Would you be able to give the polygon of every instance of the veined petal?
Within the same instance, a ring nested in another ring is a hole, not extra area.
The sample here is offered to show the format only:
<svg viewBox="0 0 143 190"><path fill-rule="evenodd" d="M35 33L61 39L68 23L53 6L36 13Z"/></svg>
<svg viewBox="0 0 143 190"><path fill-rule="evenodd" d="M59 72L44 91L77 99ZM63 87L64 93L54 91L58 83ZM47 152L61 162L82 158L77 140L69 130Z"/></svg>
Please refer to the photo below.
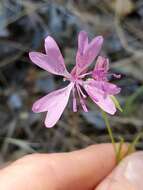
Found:
<svg viewBox="0 0 143 190"><path fill-rule="evenodd" d="M84 41L83 45L84 43L84 48L82 49L81 47L79 48L83 50L82 55L81 52L79 50L77 51L76 62L76 66L77 74L79 74L85 70L94 60L100 51L102 46L103 41L103 37L101 36L99 36L95 38L87 45L87 41L86 44Z"/></svg>
<svg viewBox="0 0 143 190"><path fill-rule="evenodd" d="M86 32L85 31L81 31L78 36L78 51L82 56L84 53L84 51L88 44L88 36Z"/></svg>
<svg viewBox="0 0 143 190"><path fill-rule="evenodd" d="M90 42L88 46L86 46L84 53L90 57L88 57L89 59L90 64L92 62L93 62L96 57L101 49L103 41L103 37L102 36L98 36L96 37Z"/></svg>
<svg viewBox="0 0 143 190"><path fill-rule="evenodd" d="M103 56L98 56L96 64L94 70L102 70L107 72L109 69L109 59L107 58L101 57Z"/></svg>
<svg viewBox="0 0 143 190"><path fill-rule="evenodd" d="M115 95L119 93L120 93L121 89L122 88L117 87L117 85L110 83L105 81L105 83L103 80L103 88L106 93L110 95Z"/></svg>
<svg viewBox="0 0 143 190"><path fill-rule="evenodd" d="M121 89L122 88L117 87L117 85L111 83L106 81L100 81L92 79L89 79L88 82L90 85L91 86L96 87L96 88L101 90L102 91L106 94L111 95L115 95L119 93L120 93Z"/></svg>
<svg viewBox="0 0 143 190"><path fill-rule="evenodd" d="M116 111L116 108L114 103L110 96L111 95L106 95L105 97L104 93L105 92L100 89L94 86L87 82L85 82L84 86L84 90L85 89L87 93L94 102L102 109L106 112L113 115Z"/></svg>
<svg viewBox="0 0 143 190"><path fill-rule="evenodd" d="M66 69L65 65L60 56L57 56L55 52L55 55L53 50L53 53L49 52L48 54L44 54L39 52L31 52L30 51L29 56L32 62L39 66L41 68L48 71L49 72L53 74L59 75L67 77L71 76L70 75Z"/></svg>
<svg viewBox="0 0 143 190"><path fill-rule="evenodd" d="M65 68L62 70L66 69L65 66L64 59L58 46L55 40L50 36L48 36L45 40L45 50L47 55L49 55L49 54L57 60L58 60L59 64L58 66L63 67L61 68Z"/></svg>
<svg viewBox="0 0 143 190"><path fill-rule="evenodd" d="M92 74L92 77L97 80L102 80L106 81L107 79L107 73L109 69L109 60L108 59L101 56L98 56L96 64Z"/></svg>
<svg viewBox="0 0 143 190"><path fill-rule="evenodd" d="M69 99L70 93L73 87L73 83L70 83L67 87L54 91L35 102L32 108L33 111L39 113L39 112L43 112L48 111L45 122L46 127L48 127L49 128L54 126L60 118L67 104Z"/></svg>

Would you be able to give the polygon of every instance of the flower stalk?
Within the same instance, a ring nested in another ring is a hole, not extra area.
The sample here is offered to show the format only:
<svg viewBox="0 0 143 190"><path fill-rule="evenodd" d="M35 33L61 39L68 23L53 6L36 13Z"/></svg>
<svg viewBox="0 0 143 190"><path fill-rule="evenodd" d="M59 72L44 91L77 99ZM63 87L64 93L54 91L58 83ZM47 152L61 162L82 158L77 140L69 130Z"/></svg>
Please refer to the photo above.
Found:
<svg viewBox="0 0 143 190"><path fill-rule="evenodd" d="M117 163L118 163L120 155L120 153L117 148L113 134L109 121L106 113L102 110L102 116L103 118L108 131L109 136L112 144L115 152L116 158Z"/></svg>

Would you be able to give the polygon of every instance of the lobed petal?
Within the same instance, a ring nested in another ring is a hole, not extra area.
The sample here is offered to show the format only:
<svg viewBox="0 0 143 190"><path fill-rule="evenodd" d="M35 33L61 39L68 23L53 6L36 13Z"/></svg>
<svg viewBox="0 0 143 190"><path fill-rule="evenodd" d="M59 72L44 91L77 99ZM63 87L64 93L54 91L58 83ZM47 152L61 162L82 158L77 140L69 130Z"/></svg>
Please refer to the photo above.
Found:
<svg viewBox="0 0 143 190"><path fill-rule="evenodd" d="M41 68L48 71L49 72L53 74L59 75L70 78L70 75L66 68L63 57L58 47L58 46L55 41L52 37L48 36L45 40L45 48L46 54L41 53L37 52L31 52L30 51L29 56L33 63L34 63L40 67Z"/></svg>
<svg viewBox="0 0 143 190"><path fill-rule="evenodd" d="M84 51L88 44L88 36L86 32L85 31L81 31L78 36L78 51L82 56L84 53Z"/></svg>
<svg viewBox="0 0 143 190"><path fill-rule="evenodd" d="M49 128L54 126L60 118L67 104L69 99L70 93L73 87L73 83L70 83L67 87L54 91L35 102L32 108L33 112L39 113L40 112L44 112L48 111L45 122L46 127L48 127Z"/></svg>
<svg viewBox="0 0 143 190"><path fill-rule="evenodd" d="M89 79L91 80L88 80L88 82L90 85L91 86L95 87L99 89L106 94L111 95L115 95L119 93L120 93L121 89L122 88L117 87L117 85L104 81L98 81L93 79Z"/></svg>
<svg viewBox="0 0 143 190"><path fill-rule="evenodd" d="M106 81L107 79L107 75L109 68L109 60L108 59L101 56L98 56L98 58L94 69L92 75L93 78L97 80L102 80Z"/></svg>
<svg viewBox="0 0 143 190"><path fill-rule="evenodd" d="M120 88L116 85L105 81L105 83L103 80L103 88L106 93L110 95L115 95L119 93L120 93L121 89L122 88Z"/></svg>
<svg viewBox="0 0 143 190"><path fill-rule="evenodd" d="M103 56L98 56L96 64L94 70L102 70L106 72L108 72L109 68L109 59L107 58L101 57Z"/></svg>
<svg viewBox="0 0 143 190"><path fill-rule="evenodd" d="M84 89L85 89L87 93L94 102L95 103L102 109L106 112L112 115L115 114L116 110L115 104L114 103L111 97L109 96L111 95L106 95L105 97L105 92L90 83L90 81L87 81L84 85Z"/></svg>
<svg viewBox="0 0 143 190"><path fill-rule="evenodd" d="M29 56L32 62L41 68L53 74L57 75L66 76L64 77L69 77L70 74L67 71L65 67L66 66L61 65L60 61L55 57L54 57L50 54L47 55L39 52L31 52L30 51Z"/></svg>
<svg viewBox="0 0 143 190"><path fill-rule="evenodd" d="M77 74L81 74L84 70L86 70L88 66L92 63L100 51L102 46L103 41L103 37L101 36L99 36L95 38L88 44L87 43L87 39L85 43L85 37L83 38L84 37L80 38L83 39L78 41L80 41L80 43L77 53L76 58L76 66ZM81 44L81 41L84 39L84 43L82 42ZM81 47L83 44L83 48Z"/></svg>

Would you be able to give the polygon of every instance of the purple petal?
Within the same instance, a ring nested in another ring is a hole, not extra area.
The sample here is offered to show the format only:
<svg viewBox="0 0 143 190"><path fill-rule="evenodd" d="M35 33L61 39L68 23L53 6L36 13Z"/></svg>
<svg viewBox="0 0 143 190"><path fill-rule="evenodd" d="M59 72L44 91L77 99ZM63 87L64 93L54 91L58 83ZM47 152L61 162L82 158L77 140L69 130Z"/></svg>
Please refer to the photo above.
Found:
<svg viewBox="0 0 143 190"><path fill-rule="evenodd" d="M92 77L97 80L107 80L107 75L109 68L109 60L106 58L99 56L96 63L95 67L93 71Z"/></svg>
<svg viewBox="0 0 143 190"><path fill-rule="evenodd" d="M105 58L101 56L98 56L98 57L94 70L104 70L106 73L109 69L109 62L108 58Z"/></svg>
<svg viewBox="0 0 143 190"><path fill-rule="evenodd" d="M50 36L48 36L45 40L45 50L47 55L49 55L49 54L53 57L58 60L61 65L61 66L65 68L64 59L58 46L55 40Z"/></svg>
<svg viewBox="0 0 143 190"><path fill-rule="evenodd" d="M64 64L61 63L60 60L57 59L57 57L53 57L52 53L47 55L39 52L31 52L30 51L29 56L32 62L39 66L41 68L53 74L58 75L64 76L67 77L70 75L66 69Z"/></svg>
<svg viewBox="0 0 143 190"><path fill-rule="evenodd" d="M81 31L78 36L78 50L81 55L83 55L85 49L88 44L88 37L86 32L85 31Z"/></svg>
<svg viewBox="0 0 143 190"><path fill-rule="evenodd" d="M82 55L80 51L82 49L80 46L80 50L79 49L77 53L76 60L76 65L77 73L79 74L85 70L94 60L98 54L100 52L103 41L103 37L101 36L99 36L95 38L87 45L86 43L82 43L85 44L82 46L84 46L83 50L84 50Z"/></svg>
<svg viewBox="0 0 143 190"><path fill-rule="evenodd" d="M117 87L116 85L105 81L105 83L103 80L103 88L106 93L110 95L115 95L119 93L120 93L121 89L122 88Z"/></svg>
<svg viewBox="0 0 143 190"><path fill-rule="evenodd" d="M66 68L63 57L58 47L58 46L55 41L52 37L48 36L45 40L45 47L46 55L41 53L35 52L31 52L30 51L29 56L33 63L34 63L43 69L47 70L49 72L54 74L63 76L67 77L71 76L70 75Z"/></svg>
<svg viewBox="0 0 143 190"><path fill-rule="evenodd" d="M94 102L102 109L106 112L113 115L116 111L116 108L114 103L110 97L110 95L106 95L106 97L104 91L100 90L102 89L99 89L96 87L90 84L89 81L85 83L84 87L87 93Z"/></svg>
<svg viewBox="0 0 143 190"><path fill-rule="evenodd" d="M103 43L103 37L102 36L98 36L96 37L90 42L88 46L87 45L84 53L88 55L89 57L88 58L90 63L93 62L96 57L100 51Z"/></svg>
<svg viewBox="0 0 143 190"><path fill-rule="evenodd" d="M115 95L119 93L120 93L121 89L121 88L118 87L114 84L104 81L99 81L91 79L87 82L91 85L89 86L91 86L95 87L99 89L104 93L110 95Z"/></svg>
<svg viewBox="0 0 143 190"><path fill-rule="evenodd" d="M67 87L54 91L35 102L32 108L33 111L37 113L41 112L45 112L48 111L45 122L46 127L48 127L49 128L54 126L60 118L67 104L69 99L70 93L73 87L73 83L70 83Z"/></svg>

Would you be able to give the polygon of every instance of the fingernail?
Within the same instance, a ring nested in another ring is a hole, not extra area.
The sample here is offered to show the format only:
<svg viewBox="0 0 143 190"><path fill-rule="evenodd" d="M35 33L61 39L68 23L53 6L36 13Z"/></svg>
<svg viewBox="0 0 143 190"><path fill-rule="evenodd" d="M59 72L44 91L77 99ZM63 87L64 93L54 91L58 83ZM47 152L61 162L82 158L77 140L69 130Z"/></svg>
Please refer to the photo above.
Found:
<svg viewBox="0 0 143 190"><path fill-rule="evenodd" d="M103 182L104 183L101 183L97 189L98 190L143 190L143 152L141 151L132 154L124 159L115 169Z"/></svg>
<svg viewBox="0 0 143 190"><path fill-rule="evenodd" d="M138 190L143 190L143 152L136 152L138 153L134 153L126 158L125 159L120 165L117 170L118 174L119 175L123 175L124 178L127 179L128 182L134 187Z"/></svg>

